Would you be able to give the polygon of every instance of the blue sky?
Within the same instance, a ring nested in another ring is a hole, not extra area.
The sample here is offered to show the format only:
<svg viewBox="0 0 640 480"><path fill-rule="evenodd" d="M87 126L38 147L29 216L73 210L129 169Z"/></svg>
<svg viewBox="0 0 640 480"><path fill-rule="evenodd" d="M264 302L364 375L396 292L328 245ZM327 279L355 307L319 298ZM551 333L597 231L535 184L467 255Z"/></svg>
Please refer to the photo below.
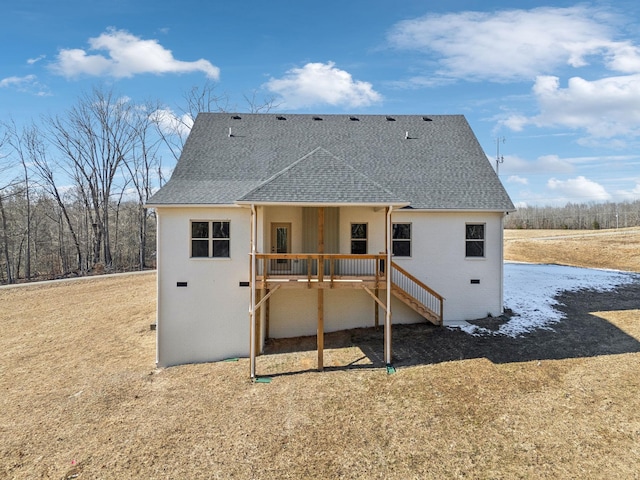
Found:
<svg viewBox="0 0 640 480"><path fill-rule="evenodd" d="M0 28L0 122L12 119L21 122L63 112L77 101L79 93L98 85L112 88L119 94L138 101L153 100L163 102L168 112L177 112L187 90L213 80L218 94L228 95L230 110L248 111L245 96L275 97L279 111L297 113L465 114L494 167L498 144L504 160L498 173L516 205L539 205L640 199L640 6L636 0L611 2L455 1L448 2L365 0L311 2L248 0L233 2L119 0L101 1L3 0Z"/></svg>

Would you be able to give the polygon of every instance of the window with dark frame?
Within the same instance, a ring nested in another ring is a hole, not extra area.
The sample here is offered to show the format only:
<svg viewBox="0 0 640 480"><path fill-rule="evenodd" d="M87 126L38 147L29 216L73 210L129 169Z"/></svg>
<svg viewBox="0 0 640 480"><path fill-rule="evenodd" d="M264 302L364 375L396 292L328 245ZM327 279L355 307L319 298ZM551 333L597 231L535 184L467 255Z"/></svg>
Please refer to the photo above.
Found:
<svg viewBox="0 0 640 480"><path fill-rule="evenodd" d="M209 222L195 222L191 222L191 257L209 257Z"/></svg>
<svg viewBox="0 0 640 480"><path fill-rule="evenodd" d="M393 256L402 257L411 257L411 223L394 223L392 227L392 250Z"/></svg>
<svg viewBox="0 0 640 480"><path fill-rule="evenodd" d="M485 257L485 224L466 224L465 251L466 257Z"/></svg>
<svg viewBox="0 0 640 480"><path fill-rule="evenodd" d="M230 258L230 221L191 221L191 258Z"/></svg>
<svg viewBox="0 0 640 480"><path fill-rule="evenodd" d="M230 257L230 238L229 233L230 222L226 221L213 221L212 224L212 257Z"/></svg>
<svg viewBox="0 0 640 480"><path fill-rule="evenodd" d="M367 254L367 251L368 227L366 223L351 223L351 254Z"/></svg>

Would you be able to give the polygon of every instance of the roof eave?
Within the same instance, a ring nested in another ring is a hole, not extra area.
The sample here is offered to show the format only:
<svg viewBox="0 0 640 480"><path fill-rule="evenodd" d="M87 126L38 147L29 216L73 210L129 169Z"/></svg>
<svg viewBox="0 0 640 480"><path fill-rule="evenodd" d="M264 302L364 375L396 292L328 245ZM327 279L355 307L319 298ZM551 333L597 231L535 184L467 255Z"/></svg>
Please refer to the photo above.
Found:
<svg viewBox="0 0 640 480"><path fill-rule="evenodd" d="M389 202L313 202L288 202L266 201L260 201L240 200L235 203L241 206L247 205L264 206L294 206L317 207L386 207L391 206L395 208L401 208L409 206L410 202L401 202L397 201Z"/></svg>
<svg viewBox="0 0 640 480"><path fill-rule="evenodd" d="M451 213L467 213L471 212L484 213L512 213L518 210L514 208L420 208L414 207L409 210L411 211L420 212Z"/></svg>
<svg viewBox="0 0 640 480"><path fill-rule="evenodd" d="M217 204L211 203L186 203L182 204L178 203L147 203L144 208L231 208L229 207L237 208L241 206L234 203Z"/></svg>

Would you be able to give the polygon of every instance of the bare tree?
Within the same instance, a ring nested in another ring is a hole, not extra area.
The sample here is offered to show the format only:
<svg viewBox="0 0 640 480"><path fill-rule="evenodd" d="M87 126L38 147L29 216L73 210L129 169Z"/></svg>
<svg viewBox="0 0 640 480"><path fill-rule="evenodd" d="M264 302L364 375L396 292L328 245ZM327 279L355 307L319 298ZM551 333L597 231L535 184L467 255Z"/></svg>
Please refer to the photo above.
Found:
<svg viewBox="0 0 640 480"><path fill-rule="evenodd" d="M274 109L278 108L280 104L276 103L276 98L272 96L263 97L259 103L257 100L258 93L256 90L252 90L251 95L244 94L243 96L245 100L248 107L249 113L267 113Z"/></svg>
<svg viewBox="0 0 640 480"><path fill-rule="evenodd" d="M56 177L55 162L50 159L47 152L47 148L43 137L40 131L36 125L32 124L26 131L25 136L26 146L34 169L42 189L53 198L58 207L60 220L64 219L64 223L69 231L71 235L76 254L76 269L78 273L84 274L85 270L82 251L80 241L70 215L67 203L65 202ZM60 253L62 260L63 254L63 250Z"/></svg>
<svg viewBox="0 0 640 480"><path fill-rule="evenodd" d="M15 283L15 277L13 271L13 267L12 256L10 252L9 225L7 211L5 207L5 200L10 194L10 190L18 184L18 180L14 179L8 180L6 184L0 184L0 224L2 227L2 235L0 238L2 241L2 254L4 258L6 278L7 284ZM12 165L6 162L8 155L0 153L0 173L7 175L11 175ZM8 135L3 125L0 125L4 129L0 133L0 152L7 142Z"/></svg>
<svg viewBox="0 0 640 480"><path fill-rule="evenodd" d="M533 206L520 208L505 219L505 228L530 229L591 229L632 227L640 225L640 199L633 201L597 203L593 202L580 204L568 203L563 206Z"/></svg>
<svg viewBox="0 0 640 480"><path fill-rule="evenodd" d="M139 109L138 114L130 119L132 129L135 131L136 140L130 154L123 163L137 195L137 225L139 270L146 268L148 224L149 214L145 204L153 192L153 178L156 171L162 171L158 155L158 148L162 140L152 135L154 123L153 118L146 112L157 111L157 107L148 103L145 107Z"/></svg>
<svg viewBox="0 0 640 480"><path fill-rule="evenodd" d="M28 166L31 163L26 146L26 138L27 134L26 130L19 130L14 120L5 124L7 135L7 142L12 148L20 162L22 169L26 205L24 225L25 247L25 276L27 280L31 280L31 272L32 260L31 256L32 238L32 231L31 226L32 222L31 201L31 191L30 178Z"/></svg>
<svg viewBox="0 0 640 480"><path fill-rule="evenodd" d="M8 227L7 214L4 206L2 189L0 189L0 217L2 228L2 251L4 258L7 283L11 284L15 282L15 279L13 274L12 261L11 255L9 249L9 242Z"/></svg>
<svg viewBox="0 0 640 480"><path fill-rule="evenodd" d="M220 112L227 111L229 100L227 94L217 95L216 86L212 81L208 80L201 86L194 86L183 95L184 103L178 106L176 114L171 108L159 106L150 112L150 118L154 125L161 140L171 153L175 160L179 158L194 121L199 112Z"/></svg>
<svg viewBox="0 0 640 480"><path fill-rule="evenodd" d="M95 266L102 260L107 268L111 268L113 263L110 235L110 199L116 175L124 158L132 150L136 140L136 131L129 126L129 119L134 113L135 106L125 99L116 96L113 91L94 88L91 94L82 95L77 104L62 117L50 117L46 119L50 140L62 155L64 159L61 164L68 175L73 178L88 211L93 237L92 261Z"/></svg>

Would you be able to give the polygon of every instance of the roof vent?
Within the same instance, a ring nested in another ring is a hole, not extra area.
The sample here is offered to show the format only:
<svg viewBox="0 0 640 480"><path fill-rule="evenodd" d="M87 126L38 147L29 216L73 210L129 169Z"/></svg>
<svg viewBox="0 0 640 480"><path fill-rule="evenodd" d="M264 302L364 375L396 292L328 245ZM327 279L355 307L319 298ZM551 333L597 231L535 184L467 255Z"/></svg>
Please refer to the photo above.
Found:
<svg viewBox="0 0 640 480"><path fill-rule="evenodd" d="M424 116L426 117L422 117L423 121L428 121L428 122L432 121L432 119L428 117Z"/></svg>
<svg viewBox="0 0 640 480"><path fill-rule="evenodd" d="M396 121L396 119L392 117L388 116L386 118L387 121Z"/></svg>
<svg viewBox="0 0 640 480"><path fill-rule="evenodd" d="M323 118L318 116L314 116L313 119L315 121L322 121L323 119Z"/></svg>
<svg viewBox="0 0 640 480"><path fill-rule="evenodd" d="M231 118L234 120L240 120L241 118L241 116L237 115L233 115Z"/></svg>
<svg viewBox="0 0 640 480"><path fill-rule="evenodd" d="M286 120L286 117L282 116L277 116L276 119L279 120Z"/></svg>
<svg viewBox="0 0 640 480"><path fill-rule="evenodd" d="M360 119L359 118L354 116L350 116L349 119L351 121L360 121Z"/></svg>

